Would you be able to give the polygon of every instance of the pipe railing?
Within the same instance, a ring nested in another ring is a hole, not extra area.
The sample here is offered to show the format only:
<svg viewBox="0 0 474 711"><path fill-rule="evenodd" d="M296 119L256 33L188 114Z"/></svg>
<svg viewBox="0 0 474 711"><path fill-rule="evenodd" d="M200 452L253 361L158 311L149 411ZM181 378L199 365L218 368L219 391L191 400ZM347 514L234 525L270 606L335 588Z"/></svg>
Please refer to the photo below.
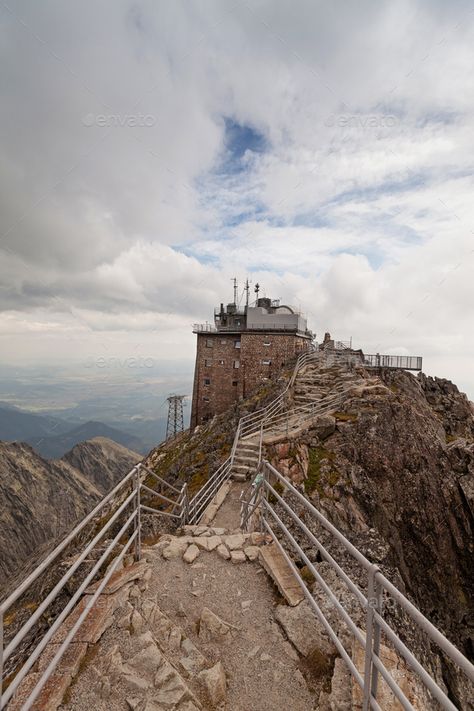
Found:
<svg viewBox="0 0 474 711"><path fill-rule="evenodd" d="M142 464L138 464L95 507L0 605L0 709L4 709L55 633L112 554L116 553L115 548L122 546L89 603L41 676L22 707L25 711L30 708L71 643L75 633L126 553L134 544L134 558L138 561L141 557L141 513L145 512L172 518L181 526L187 521L189 507L188 491L186 483L179 489ZM15 632L10 640L6 641L6 619L8 614L23 611L29 608L21 606L21 599L67 548L76 541L89 523L94 528L75 556L73 563L36 606L32 613ZM41 638L21 662L12 666L14 677L5 690L4 685L5 666L15 652L22 656L22 647L31 645L35 629L48 609L61 593L69 595L67 603ZM107 544L97 561L74 592L70 592L70 581L81 566L88 562L88 556L102 542ZM153 499L158 499L159 505L169 510L143 504L142 493ZM143 480L150 478L167 490L168 495L145 484ZM106 533L115 531L114 526L122 526L110 542L106 537Z"/></svg>
<svg viewBox="0 0 474 711"><path fill-rule="evenodd" d="M470 681L474 683L474 666L384 575L377 565L372 564L357 548L310 503L302 493L267 461L263 461L254 482L241 496L241 521L244 531L248 528L251 517L258 514L261 528L269 534L289 564L311 608L346 663L353 677L362 690L364 711L381 709L377 699L379 677L383 679L403 708L409 711L414 711L414 707L385 665L381 656L381 633L403 659L443 710L456 711L456 707L445 692L403 642L384 616L384 597L390 596L404 610L418 630L428 636ZM296 556L303 562L364 651L364 668L362 673L357 668L332 623L327 619L301 575L297 566L287 551L288 544ZM323 560L329 563L365 612L365 631L361 631L305 552L308 542L318 550ZM341 567L335 558L301 519L301 504L306 513L331 535L332 539L354 558L366 573L366 590L362 590ZM290 503L282 495L285 490L298 500L299 515L295 512ZM292 533L277 510L277 505L295 525ZM296 534L305 541L303 546L297 541ZM272 482L279 482L278 491Z"/></svg>

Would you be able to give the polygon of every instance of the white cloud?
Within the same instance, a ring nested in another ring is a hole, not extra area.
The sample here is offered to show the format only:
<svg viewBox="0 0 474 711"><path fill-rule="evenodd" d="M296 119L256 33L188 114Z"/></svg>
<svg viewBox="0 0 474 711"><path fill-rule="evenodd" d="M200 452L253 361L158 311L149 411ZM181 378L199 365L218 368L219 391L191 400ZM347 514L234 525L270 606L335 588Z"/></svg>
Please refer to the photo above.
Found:
<svg viewBox="0 0 474 711"><path fill-rule="evenodd" d="M250 5L217 2L134 3L130 0L74 5L21 0L0 13L0 53L8 72L1 112L0 183L2 226L0 230L0 337L5 360L89 357L110 348L119 355L151 348L156 358L170 358L177 350L193 361L192 321L211 319L213 305L231 298L230 277L251 275L271 295L302 306L318 334L332 328L341 339L353 335L365 348L425 354L427 370L455 379L474 396L474 380L468 360L474 351L471 321L474 214L472 203L473 95L471 90L473 29L468 3L360 3L339 8L328 3L303 0L296 5L268 0ZM250 152L238 167L225 142L225 116L260 133L266 141L264 152ZM129 126L129 117L146 116L149 125Z"/></svg>

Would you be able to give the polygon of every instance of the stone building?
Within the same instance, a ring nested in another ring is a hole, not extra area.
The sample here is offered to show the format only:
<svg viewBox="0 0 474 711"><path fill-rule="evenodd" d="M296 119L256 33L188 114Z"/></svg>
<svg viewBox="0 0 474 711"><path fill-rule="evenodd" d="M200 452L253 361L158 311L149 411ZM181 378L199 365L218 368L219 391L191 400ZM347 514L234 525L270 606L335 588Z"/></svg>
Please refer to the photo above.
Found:
<svg viewBox="0 0 474 711"><path fill-rule="evenodd" d="M214 324L194 324L193 332L198 335L191 418L191 429L229 408L235 401L250 396L262 383L277 376L283 366L311 346L313 335L308 329L306 319L292 308L270 298L258 298L254 304L240 308L235 302L215 308Z"/></svg>

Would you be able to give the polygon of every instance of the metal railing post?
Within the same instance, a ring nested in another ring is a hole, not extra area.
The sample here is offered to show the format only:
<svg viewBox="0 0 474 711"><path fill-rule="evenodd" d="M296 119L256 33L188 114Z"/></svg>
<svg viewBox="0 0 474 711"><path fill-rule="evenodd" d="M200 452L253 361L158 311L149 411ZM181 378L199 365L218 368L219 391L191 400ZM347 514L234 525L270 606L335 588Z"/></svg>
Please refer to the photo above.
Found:
<svg viewBox="0 0 474 711"><path fill-rule="evenodd" d="M182 506L183 506L183 516L182 525L186 525L188 521L189 513L189 500L187 482L185 482L183 486L183 494L184 494Z"/></svg>
<svg viewBox="0 0 474 711"><path fill-rule="evenodd" d="M263 439L264 419L263 417L262 419L260 429L259 451L258 465L260 465L262 460L262 455Z"/></svg>
<svg viewBox="0 0 474 711"><path fill-rule="evenodd" d="M3 611L0 611L0 709L1 707L1 701L3 685L3 668L4 646L4 616Z"/></svg>
<svg viewBox="0 0 474 711"><path fill-rule="evenodd" d="M261 495L260 518L260 531L263 535L265 531L265 512L266 508L264 499L268 498L268 487L266 486L267 480L267 469L265 461L261 467L262 482L261 485Z"/></svg>
<svg viewBox="0 0 474 711"><path fill-rule="evenodd" d="M135 483L136 495L135 502L137 513L135 520L135 529L137 532L134 545L134 557L135 561L140 561L141 557L141 491L140 493L141 486L141 482L140 465L138 465L136 470Z"/></svg>
<svg viewBox="0 0 474 711"><path fill-rule="evenodd" d="M382 609L383 593L382 586L377 577L377 570L374 576L375 583L374 598L374 609L376 609L379 615L382 615ZM376 619L374 617L373 628L373 655L379 656L381 639L381 628ZM378 686L379 672L375 664L372 665L371 692L374 699L376 699Z"/></svg>
<svg viewBox="0 0 474 711"><path fill-rule="evenodd" d="M372 662L374 647L374 610L378 608L378 601L376 593L375 576L378 571L377 565L372 565L368 571L368 585L367 598L366 621L365 655L364 674L363 701L363 711L370 711L371 705L371 698L375 698L376 690L372 688L372 678L377 679L377 671L375 666Z"/></svg>

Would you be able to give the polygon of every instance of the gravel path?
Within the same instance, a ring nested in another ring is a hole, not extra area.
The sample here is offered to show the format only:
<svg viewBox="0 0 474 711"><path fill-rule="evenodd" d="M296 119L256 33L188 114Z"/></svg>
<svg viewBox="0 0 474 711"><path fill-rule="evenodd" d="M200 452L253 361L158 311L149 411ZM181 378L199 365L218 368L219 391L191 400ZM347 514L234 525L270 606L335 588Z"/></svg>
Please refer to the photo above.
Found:
<svg viewBox="0 0 474 711"><path fill-rule="evenodd" d="M307 685L299 668L299 659L293 647L284 637L273 616L273 607L280 602L265 573L258 563L233 564L223 560L214 552L202 551L195 564L187 565L180 559L166 561L160 558L154 562L150 590L161 586L160 607L173 619L178 619L186 633L209 658L222 661L228 682L226 711L310 711L315 708L314 698ZM204 644L197 635L197 623L204 607L208 607L223 619L238 628L230 642Z"/></svg>
<svg viewBox="0 0 474 711"><path fill-rule="evenodd" d="M156 548L151 547L145 555L149 566L146 586L134 585L135 595L129 608L143 610L148 600L154 601L173 624L178 625L182 632L206 658L209 666L221 661L228 685L226 701L216 706L216 711L313 711L318 708L320 684L311 677L307 662L303 662L275 619L275 606L284 603L258 561L235 563L221 557L217 551L201 550L193 563L184 562L181 554L167 560L161 555L159 543ZM109 667L111 657L118 653L125 661L138 651L134 648L141 638L133 631L133 622L119 623L125 608L117 611L114 623L105 633L82 668L61 708L68 711L124 711L131 708L126 700L130 695L121 685L120 679L114 683ZM239 498L243 485L235 482L212 525L232 531L238 528L240 507ZM221 638L198 635L203 608L208 608L231 626L231 634ZM165 707L146 704L146 711ZM185 711L188 705L179 705L179 711ZM133 708L142 709L145 705L137 703Z"/></svg>

